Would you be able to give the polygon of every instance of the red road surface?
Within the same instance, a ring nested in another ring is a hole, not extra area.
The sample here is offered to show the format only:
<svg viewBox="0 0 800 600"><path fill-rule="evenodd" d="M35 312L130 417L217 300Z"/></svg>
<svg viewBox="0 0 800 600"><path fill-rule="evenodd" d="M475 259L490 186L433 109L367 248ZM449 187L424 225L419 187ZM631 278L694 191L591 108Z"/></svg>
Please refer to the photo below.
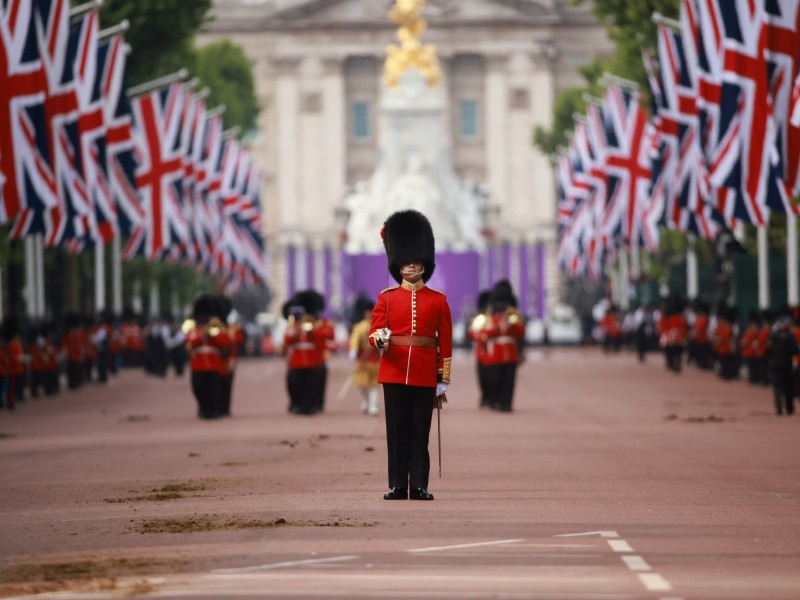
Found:
<svg viewBox="0 0 800 600"><path fill-rule="evenodd" d="M352 367L342 358L332 360L325 413L314 417L287 415L283 364L276 360L243 360L236 378L232 418L215 422L199 421L186 379L157 380L127 371L111 383L50 399L28 400L14 413L0 413L0 556L5 567L108 557L182 561L179 566L154 566L151 572L119 577L117 592L64 591L57 598L107 598L112 595L160 598L404 598L647 599L726 599L793 600L800 598L800 416L775 417L769 389L727 382L691 369L678 376L665 371L659 359L640 367L629 354L605 356L598 349L531 351L519 374L514 414L479 411L473 361L468 354L456 357L449 404L443 412L443 478L436 477L436 429L431 436L433 502L386 502L384 421L360 414L357 389L338 401L337 394ZM186 533L138 533L146 520L193 517L222 521L286 520L288 525ZM171 483L203 487L172 500L135 500Z"/></svg>

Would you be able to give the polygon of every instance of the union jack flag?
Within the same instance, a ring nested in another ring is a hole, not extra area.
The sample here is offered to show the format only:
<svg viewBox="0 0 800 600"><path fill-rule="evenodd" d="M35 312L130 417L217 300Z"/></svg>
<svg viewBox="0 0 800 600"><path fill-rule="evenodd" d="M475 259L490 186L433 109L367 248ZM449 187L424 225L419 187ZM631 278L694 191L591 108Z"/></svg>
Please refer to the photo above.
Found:
<svg viewBox="0 0 800 600"><path fill-rule="evenodd" d="M47 80L40 54L35 24L35 9L39 6L31 2L19 2L15 0L0 0L0 149L0 223L10 222L24 209L52 206L57 202L58 193L53 174L45 108Z"/></svg>
<svg viewBox="0 0 800 600"><path fill-rule="evenodd" d="M132 100L134 119L134 138L138 162L137 175L137 187L140 193L145 221L130 237L123 254L127 258L140 254L152 259L160 259L171 246L186 239L188 227L182 208L183 157L181 153L180 126L182 117L183 93L182 84L176 82L163 90L150 92Z"/></svg>
<svg viewBox="0 0 800 600"><path fill-rule="evenodd" d="M117 214L119 231L122 236L131 236L136 231L141 231L145 222L145 215L141 205L136 186L136 173L137 163L135 158L131 107L127 94L126 61L125 43L122 35L115 35L100 45L98 52L98 67L102 73L106 131L106 158L110 183L114 200L118 209Z"/></svg>

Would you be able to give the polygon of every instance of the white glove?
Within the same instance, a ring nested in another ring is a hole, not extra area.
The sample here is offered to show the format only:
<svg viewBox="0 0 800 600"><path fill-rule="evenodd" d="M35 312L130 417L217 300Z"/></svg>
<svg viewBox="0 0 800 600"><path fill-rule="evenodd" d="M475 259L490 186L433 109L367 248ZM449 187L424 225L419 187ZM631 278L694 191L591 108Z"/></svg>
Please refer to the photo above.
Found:
<svg viewBox="0 0 800 600"><path fill-rule="evenodd" d="M355 361L357 358L357 351L355 350L350 350L348 356L350 361Z"/></svg>
<svg viewBox="0 0 800 600"><path fill-rule="evenodd" d="M448 389L448 383L441 382L436 384L436 395L437 397L442 395L446 393Z"/></svg>
<svg viewBox="0 0 800 600"><path fill-rule="evenodd" d="M391 330L387 328L377 330L378 336L377 334L378 345L380 349L388 345L392 334Z"/></svg>

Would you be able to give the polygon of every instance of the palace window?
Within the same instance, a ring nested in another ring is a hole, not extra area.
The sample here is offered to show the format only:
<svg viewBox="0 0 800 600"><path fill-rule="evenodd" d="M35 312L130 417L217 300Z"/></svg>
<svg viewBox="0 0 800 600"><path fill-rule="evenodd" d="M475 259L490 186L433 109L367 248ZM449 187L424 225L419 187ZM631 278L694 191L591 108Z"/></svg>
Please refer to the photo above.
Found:
<svg viewBox="0 0 800 600"><path fill-rule="evenodd" d="M370 123L369 104L364 102L354 102L352 105L352 135L354 139L361 140L368 139L370 136Z"/></svg>
<svg viewBox="0 0 800 600"><path fill-rule="evenodd" d="M478 105L477 101L471 100L463 100L459 102L459 127L460 135L465 138L473 138L478 136Z"/></svg>

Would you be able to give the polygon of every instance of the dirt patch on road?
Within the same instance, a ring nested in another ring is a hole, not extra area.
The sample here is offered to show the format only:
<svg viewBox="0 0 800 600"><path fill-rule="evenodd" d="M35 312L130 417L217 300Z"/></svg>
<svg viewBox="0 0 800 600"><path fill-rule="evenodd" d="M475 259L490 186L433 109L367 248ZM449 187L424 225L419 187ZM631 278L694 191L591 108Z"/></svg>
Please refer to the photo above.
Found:
<svg viewBox="0 0 800 600"><path fill-rule="evenodd" d="M202 515L182 518L160 519L149 519L132 526L132 530L143 534L150 533L186 533L205 532L219 530L246 529L258 529L282 527L373 527L375 523L357 523L349 520L339 519L325 522L308 520L288 520L284 518L279 518L272 520L250 519L235 517L223 517L215 515Z"/></svg>
<svg viewBox="0 0 800 600"><path fill-rule="evenodd" d="M131 491L130 493L135 495L122 498L107 498L102 501L108 503L149 502L165 501L186 498L185 493L190 493L208 490L212 488L216 480L205 480L200 482L170 483L159 488L155 488L144 494Z"/></svg>
<svg viewBox="0 0 800 600"><path fill-rule="evenodd" d="M123 586L115 578L125 576L150 575L176 571L185 565L186 561L142 558L111 558L90 558L68 562L25 564L10 566L0 571L0 597L26 595L60 591L94 592L121 591L130 594L140 594L152 591L152 586L145 581L126 582Z"/></svg>

